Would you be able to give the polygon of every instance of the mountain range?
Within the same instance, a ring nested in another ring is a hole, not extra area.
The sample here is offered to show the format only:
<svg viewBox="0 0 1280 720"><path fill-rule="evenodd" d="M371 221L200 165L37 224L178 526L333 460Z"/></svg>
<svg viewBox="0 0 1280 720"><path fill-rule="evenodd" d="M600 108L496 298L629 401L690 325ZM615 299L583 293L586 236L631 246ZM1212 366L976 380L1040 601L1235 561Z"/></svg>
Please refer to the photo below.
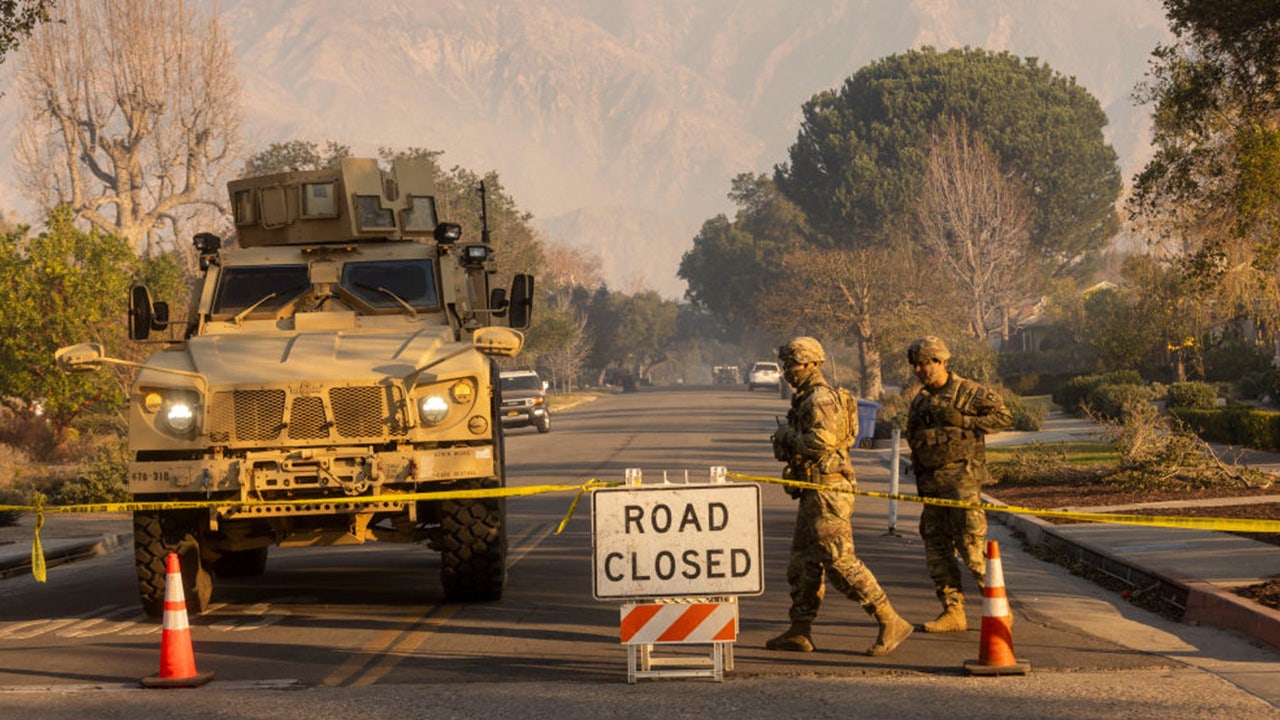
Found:
<svg viewBox="0 0 1280 720"><path fill-rule="evenodd" d="M1159 0L497 0L485 4L456 0L309 0L197 0L219 12L233 45L241 77L246 146L251 152L283 139L338 140L364 156L384 147L425 147L443 151L442 164L498 173L506 189L548 239L596 254L610 288L632 291L648 287L669 298L682 298L685 285L675 276L679 261L706 219L736 210L726 197L733 175L768 171L784 161L799 129L802 103L877 59L918 47L978 47L1037 58L1097 96L1110 121L1106 131L1128 179L1148 157L1149 108L1136 107L1130 95L1146 69L1151 50L1170 36ZM15 135L18 94L8 91L0 102L0 140ZM0 159L0 207L21 207L16 192Z"/></svg>

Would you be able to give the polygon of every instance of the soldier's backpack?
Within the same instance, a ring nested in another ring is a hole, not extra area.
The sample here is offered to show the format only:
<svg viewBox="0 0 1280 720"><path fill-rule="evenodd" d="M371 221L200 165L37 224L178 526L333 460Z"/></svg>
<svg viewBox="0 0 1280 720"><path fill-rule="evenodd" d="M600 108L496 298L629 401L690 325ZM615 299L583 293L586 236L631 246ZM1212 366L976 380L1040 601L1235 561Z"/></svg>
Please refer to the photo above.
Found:
<svg viewBox="0 0 1280 720"><path fill-rule="evenodd" d="M859 432L859 426L857 400L849 390L843 387L835 387L836 392L847 419L847 425L849 430L848 447L851 448L855 445Z"/></svg>

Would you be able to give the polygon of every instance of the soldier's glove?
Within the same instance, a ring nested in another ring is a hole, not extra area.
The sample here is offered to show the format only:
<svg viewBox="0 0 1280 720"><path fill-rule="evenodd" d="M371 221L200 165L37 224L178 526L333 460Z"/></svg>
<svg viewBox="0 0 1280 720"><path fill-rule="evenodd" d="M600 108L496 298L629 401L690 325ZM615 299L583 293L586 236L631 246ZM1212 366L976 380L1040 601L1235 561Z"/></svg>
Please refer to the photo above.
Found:
<svg viewBox="0 0 1280 720"><path fill-rule="evenodd" d="M940 424L944 426L964 427L965 421L965 416L957 409L953 407L936 408L935 416Z"/></svg>

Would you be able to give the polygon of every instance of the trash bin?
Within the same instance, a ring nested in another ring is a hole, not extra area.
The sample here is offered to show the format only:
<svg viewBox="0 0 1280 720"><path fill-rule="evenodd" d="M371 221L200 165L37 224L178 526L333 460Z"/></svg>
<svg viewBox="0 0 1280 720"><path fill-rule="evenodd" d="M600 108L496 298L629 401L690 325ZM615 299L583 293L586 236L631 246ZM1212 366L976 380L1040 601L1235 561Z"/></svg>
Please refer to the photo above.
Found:
<svg viewBox="0 0 1280 720"><path fill-rule="evenodd" d="M872 446L874 438L876 417L881 404L870 400L857 399L858 433L855 438L855 446L867 448Z"/></svg>

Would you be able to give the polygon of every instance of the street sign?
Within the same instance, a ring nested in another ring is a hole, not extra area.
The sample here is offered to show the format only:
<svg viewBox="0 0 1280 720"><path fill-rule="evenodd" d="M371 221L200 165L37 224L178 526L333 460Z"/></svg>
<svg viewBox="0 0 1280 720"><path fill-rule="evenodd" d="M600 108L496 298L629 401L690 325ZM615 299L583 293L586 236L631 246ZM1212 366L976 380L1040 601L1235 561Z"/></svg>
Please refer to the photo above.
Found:
<svg viewBox="0 0 1280 720"><path fill-rule="evenodd" d="M704 485L681 485L629 486L603 489L592 492L593 559L593 591L596 599L712 597L739 595L757 595L763 592L761 513L759 487L754 484L715 483Z"/></svg>

